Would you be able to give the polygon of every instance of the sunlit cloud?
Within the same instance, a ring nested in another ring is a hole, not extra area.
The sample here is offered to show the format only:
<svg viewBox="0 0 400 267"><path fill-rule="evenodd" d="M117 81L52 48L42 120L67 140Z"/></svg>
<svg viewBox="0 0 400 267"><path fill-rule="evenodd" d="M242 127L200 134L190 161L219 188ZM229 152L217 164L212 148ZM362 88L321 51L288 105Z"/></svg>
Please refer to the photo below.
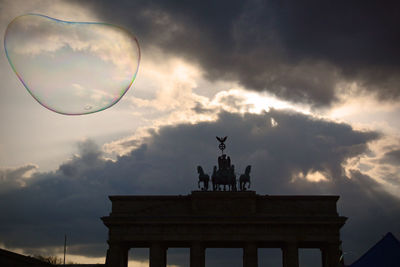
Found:
<svg viewBox="0 0 400 267"><path fill-rule="evenodd" d="M343 166L347 176L350 177L351 171L356 170L373 178L374 180L383 185L386 190L397 197L400 195L400 164L388 161L384 156L392 151L400 149L400 137L395 138L392 136L388 135L369 143L369 153L368 153L349 159Z"/></svg>
<svg viewBox="0 0 400 267"><path fill-rule="evenodd" d="M400 102L396 101L390 102L380 102L373 93L367 92L360 87L357 83L342 83L339 96L338 95L339 101L333 105L331 109L325 111L323 115L337 121L341 121L350 123L357 128L364 129L371 129L373 128L383 130L392 134L398 132L398 127L400 120L398 116L400 109Z"/></svg>
<svg viewBox="0 0 400 267"><path fill-rule="evenodd" d="M293 175L292 180L292 182L296 181L296 179L303 179L309 182L313 182L315 183L322 182L326 182L330 180L326 177L326 173L325 175L321 172L320 171L316 171L310 170L305 174L302 172L298 172L298 173Z"/></svg>

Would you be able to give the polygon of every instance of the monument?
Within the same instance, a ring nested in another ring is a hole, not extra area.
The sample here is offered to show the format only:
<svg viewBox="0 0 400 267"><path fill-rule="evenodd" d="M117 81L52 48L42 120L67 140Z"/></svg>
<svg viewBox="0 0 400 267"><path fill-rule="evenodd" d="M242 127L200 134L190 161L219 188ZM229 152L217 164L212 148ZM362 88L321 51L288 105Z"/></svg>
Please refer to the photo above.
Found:
<svg viewBox="0 0 400 267"><path fill-rule="evenodd" d="M220 143L218 147L221 151L221 156L218 157L218 170L216 165L214 166L212 176L212 191L227 191L237 191L237 183L235 171L235 166L231 162L230 157L223 153L226 147L224 142L227 140L227 136L223 137L215 137ZM245 173L240 176L239 183L239 191L246 191L250 186L250 175L251 167L249 164L246 168ZM197 168L199 175L198 187L203 191L207 191L209 182L209 175L204 172L202 167L198 166ZM201 187L201 183L203 183L203 187Z"/></svg>
<svg viewBox="0 0 400 267"><path fill-rule="evenodd" d="M212 191L208 187L210 178L203 170L201 166L196 167L199 174L198 185L202 191L192 191L190 195L168 196L110 196L112 210L109 216L102 217L103 223L109 228L106 267L127 267L129 248L150 248L150 267L166 267L167 248L172 247L190 248L190 267L205 267L205 248L243 248L243 267L258 267L258 248L281 248L283 267L299 267L298 248L317 248L321 250L322 267L338 267L340 256L340 229L348 218L338 215L336 205L339 196L281 196L259 195L249 190L251 166L247 167L245 173L237 180L230 157L224 154L226 138L217 137L222 154L218 158L218 169L215 165L211 179Z"/></svg>

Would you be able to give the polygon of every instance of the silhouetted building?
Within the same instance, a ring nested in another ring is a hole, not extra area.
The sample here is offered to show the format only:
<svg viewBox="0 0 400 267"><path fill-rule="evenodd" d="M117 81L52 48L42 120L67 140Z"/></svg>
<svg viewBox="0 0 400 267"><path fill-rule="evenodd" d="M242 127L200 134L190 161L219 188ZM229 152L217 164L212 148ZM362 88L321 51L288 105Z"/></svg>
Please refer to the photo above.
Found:
<svg viewBox="0 0 400 267"><path fill-rule="evenodd" d="M55 265L60 267L62 266L63 267L103 267L106 265L104 264L69 264L63 265L63 264L61 265Z"/></svg>
<svg viewBox="0 0 400 267"><path fill-rule="evenodd" d="M4 249L0 249L0 267L51 267L60 266L67 267L102 267L106 265L102 264L68 264L54 265L44 261L35 258L30 256L27 256L13 252Z"/></svg>
<svg viewBox="0 0 400 267"><path fill-rule="evenodd" d="M0 249L0 266L9 267L46 267L55 266L32 257L23 255L6 250L2 249Z"/></svg>
<svg viewBox="0 0 400 267"><path fill-rule="evenodd" d="M205 248L243 248L243 267L258 267L258 248L281 248L283 267L299 267L299 261L298 252L299 248L317 248L321 250L323 267L338 267L341 254L340 247L341 243L339 230L344 224L347 218L339 215L336 206L339 196L280 196L258 195L253 191L230 192L226 191L193 191L191 195L167 196L109 196L112 203L112 210L110 214L102 219L109 230L108 242L109 246L107 253L106 263L107 267L126 267L128 260L128 252L130 248L150 247L150 267L166 267L166 255L168 247L185 247L190 248L190 267L205 267Z"/></svg>
<svg viewBox="0 0 400 267"><path fill-rule="evenodd" d="M362 256L352 264L348 267L400 267L400 241L396 239L396 238L393 234L389 232L378 242L372 247Z"/></svg>

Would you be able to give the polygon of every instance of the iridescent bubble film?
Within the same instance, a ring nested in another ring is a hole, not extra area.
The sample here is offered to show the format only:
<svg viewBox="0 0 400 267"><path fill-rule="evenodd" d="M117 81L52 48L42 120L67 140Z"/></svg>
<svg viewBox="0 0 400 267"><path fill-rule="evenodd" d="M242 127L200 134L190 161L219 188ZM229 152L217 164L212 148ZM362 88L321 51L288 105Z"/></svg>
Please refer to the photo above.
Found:
<svg viewBox="0 0 400 267"><path fill-rule="evenodd" d="M43 106L58 113L69 115L89 114L106 109L118 102L131 86L136 76L140 60L140 50L138 42L133 34L118 26L104 23L80 22L74 22L64 21L37 14L26 14L18 17L11 21L7 28L4 40L5 51L10 64L20 80L32 96Z"/></svg>

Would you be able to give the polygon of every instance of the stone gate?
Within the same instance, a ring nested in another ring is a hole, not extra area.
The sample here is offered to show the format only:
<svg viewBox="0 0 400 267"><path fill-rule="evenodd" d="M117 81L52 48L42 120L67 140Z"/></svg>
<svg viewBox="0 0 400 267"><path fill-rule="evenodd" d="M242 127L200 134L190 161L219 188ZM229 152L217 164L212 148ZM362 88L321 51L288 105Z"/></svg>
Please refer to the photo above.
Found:
<svg viewBox="0 0 400 267"><path fill-rule="evenodd" d="M348 218L338 215L336 205L339 196L281 196L259 195L253 191L233 192L223 192L193 191L190 195L168 196L109 196L112 203L112 211L109 216L102 217L103 222L109 229L108 241L109 247L107 252L106 263L107 267L127 267L129 248L145 247L150 248L150 267L166 267L166 250L170 247L181 247L190 248L190 267L205 267L205 248L243 248L243 267L258 267L258 261L257 248L282 248L283 267L299 267L298 248L317 248L321 250L323 267L338 267L340 255L340 229Z"/></svg>

